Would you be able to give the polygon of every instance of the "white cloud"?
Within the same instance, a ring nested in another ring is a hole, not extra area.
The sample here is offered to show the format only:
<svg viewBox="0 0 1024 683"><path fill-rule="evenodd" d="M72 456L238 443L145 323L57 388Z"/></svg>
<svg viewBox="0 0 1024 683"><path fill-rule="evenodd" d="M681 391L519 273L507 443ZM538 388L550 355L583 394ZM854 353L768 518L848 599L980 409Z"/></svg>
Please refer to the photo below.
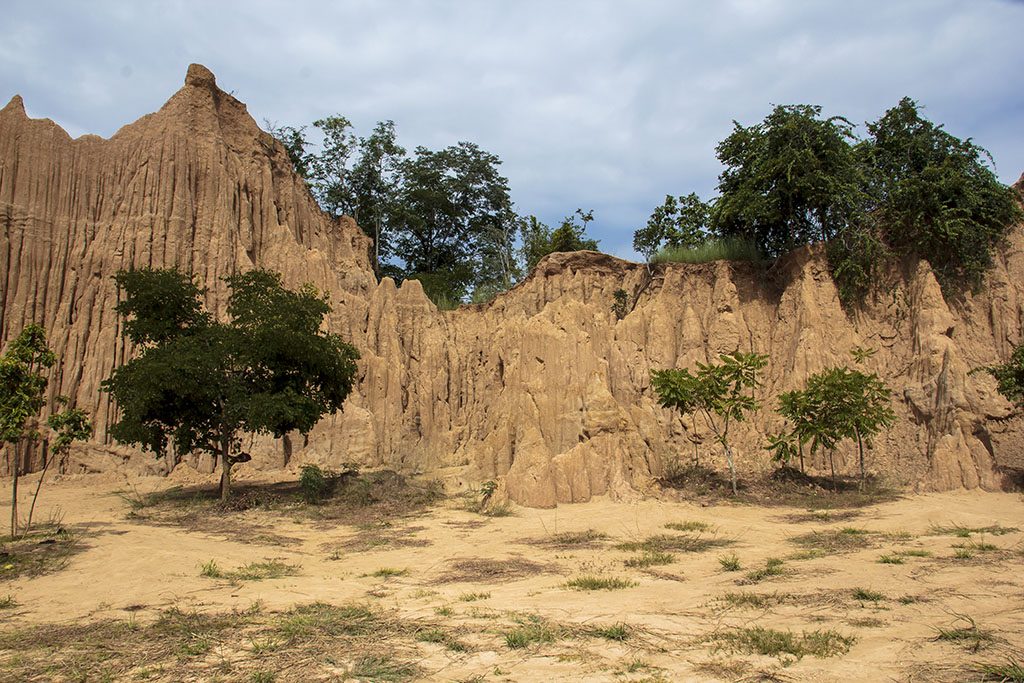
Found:
<svg viewBox="0 0 1024 683"><path fill-rule="evenodd" d="M13 4L0 27L0 100L20 92L32 114L54 118L75 135L90 131L108 136L122 125L158 108L182 83L187 63L198 60L213 70L221 87L242 99L256 119L298 126L334 112L348 116L365 133L377 120L394 119L403 145L441 147L465 138L502 157L519 209L553 224L578 207L596 209L593 230L607 249L627 254L632 233L668 192L712 194L719 168L713 148L730 131L733 118L748 126L764 117L772 104L812 103L857 122L875 119L906 94L920 101L931 119L991 149L1004 182L1015 182L1024 168L1019 126L1024 97L1024 73L1019 29L1024 23L1024 4L993 0L867 1L856 5L796 0L667 1L471 2L427 0L272 3L265 1L135 3L67 2Z"/></svg>

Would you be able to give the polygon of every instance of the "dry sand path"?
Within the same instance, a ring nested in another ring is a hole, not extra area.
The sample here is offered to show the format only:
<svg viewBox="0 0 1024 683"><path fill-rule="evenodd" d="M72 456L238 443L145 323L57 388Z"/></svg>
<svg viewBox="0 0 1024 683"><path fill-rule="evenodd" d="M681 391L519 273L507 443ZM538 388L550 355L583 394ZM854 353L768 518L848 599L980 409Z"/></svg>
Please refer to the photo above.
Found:
<svg viewBox="0 0 1024 683"><path fill-rule="evenodd" d="M646 499L630 503L603 500L549 510L516 508L512 517L487 518L443 500L417 515L356 527L332 525L255 508L230 518L247 526L247 534L184 529L130 518L131 508L115 490L127 488L124 481L96 474L45 484L37 510L44 519L55 513L77 538L75 551L60 571L5 581L0 590L14 605L0 613L0 630L10 634L37 624L64 625L106 620L153 621L169 607L215 614L258 606L268 614L315 601L365 604L411 623L422 623L457 634L463 647L407 639L393 648L415 667L415 680L611 681L711 680L853 681L983 680L970 669L984 662L1003 662L1024 650L1024 531L1024 512L1023 496L972 491L915 495L861 509L809 512L805 509L724 504L708 506ZM855 639L847 652L826 657L757 654L730 647L732 636L760 628L799 634L818 631ZM661 535L730 543L690 552L670 549L671 562L648 567L626 566L652 553L619 547ZM227 671L209 672L196 662L191 680L302 680L301 674L281 670L259 679L249 665L260 658L236 647ZM212 560L225 571L255 563L276 562L296 568L296 574L273 579L236 581L201 576L201 567ZM554 625L553 641L510 648L504 633L528 623ZM610 590L571 590L566 582L581 577L619 579L632 585ZM969 628L972 618L982 639L938 639L938 629ZM17 653L0 654L0 680L16 680ZM622 642L587 632L621 623L631 630ZM131 482L141 494L169 485L167 480L145 479ZM772 558L782 559L779 575L749 576ZM740 571L723 571L722 557L736 557ZM816 532L808 547L789 539ZM665 525L701 526L708 528L679 531ZM828 539L856 546L837 551ZM156 668L147 680L165 680ZM124 680L142 679L136 670Z"/></svg>

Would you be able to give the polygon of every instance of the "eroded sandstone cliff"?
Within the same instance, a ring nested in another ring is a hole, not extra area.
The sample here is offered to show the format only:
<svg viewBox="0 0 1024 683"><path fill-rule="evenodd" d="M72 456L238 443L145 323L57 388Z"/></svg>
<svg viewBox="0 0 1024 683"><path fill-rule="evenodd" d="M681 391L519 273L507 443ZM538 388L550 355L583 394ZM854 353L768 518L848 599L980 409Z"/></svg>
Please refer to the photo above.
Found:
<svg viewBox="0 0 1024 683"><path fill-rule="evenodd" d="M463 485L495 478L516 502L539 506L586 500L597 494L629 495L650 485L673 457L690 458L696 439L704 460L724 465L707 432L656 406L648 384L649 368L684 367L738 349L771 354L761 395L767 407L739 430L736 441L741 472L768 467L759 439L781 423L773 408L776 393L801 386L808 374L847 360L854 345L879 349L869 365L892 386L899 424L876 440L868 467L906 484L928 488L999 487L1010 470L1024 463L1022 426L986 375L968 374L975 367L1005 358L1024 333L1024 239L1018 226L981 293L947 303L926 263L907 264L887 289L851 317L841 309L820 248L803 248L771 267L725 263L647 267L593 252L550 255L526 280L489 303L441 313L427 300L417 282L376 281L370 270L367 239L350 219L334 220L319 211L280 144L256 125L241 102L219 90L210 71L193 64L183 87L157 112L123 128L107 141L91 135L73 140L49 120L29 120L17 96L0 113L0 340L4 343L30 321L42 321L61 360L50 392L68 394L96 417L97 437L68 467L160 469L151 456L115 446L105 435L112 409L98 385L131 349L123 348L113 310L118 294L109 275L129 266L179 266L198 274L210 288L210 305L223 301L220 276L259 264L282 271L291 286L308 280L331 292L335 309L329 324L361 349L359 386L340 415L323 421L309 436L255 440L253 467L274 468L307 461L393 467L408 472L434 472ZM632 310L621 321L612 313L613 291L628 291ZM838 465L852 472L854 452L841 450ZM209 468L207 459L190 457L189 465Z"/></svg>

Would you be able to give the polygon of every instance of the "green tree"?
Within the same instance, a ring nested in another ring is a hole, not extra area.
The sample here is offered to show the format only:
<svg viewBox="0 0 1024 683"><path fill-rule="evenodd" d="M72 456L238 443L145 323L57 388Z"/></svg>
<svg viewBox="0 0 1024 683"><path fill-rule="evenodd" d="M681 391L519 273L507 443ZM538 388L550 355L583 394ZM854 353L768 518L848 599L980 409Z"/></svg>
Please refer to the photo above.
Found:
<svg viewBox="0 0 1024 683"><path fill-rule="evenodd" d="M986 366L978 369L988 373L996 380L998 391L1007 399L1012 402L1019 408L1024 407L1024 344L1014 347L1009 360L1005 363Z"/></svg>
<svg viewBox="0 0 1024 683"><path fill-rule="evenodd" d="M439 152L417 147L414 157L404 161L395 228L395 255L404 265L404 276L421 280L432 298L440 297L461 301L475 286L501 276L482 269L482 246L495 229L502 231L504 224L514 218L507 180L498 173L500 159L472 143L461 142Z"/></svg>
<svg viewBox="0 0 1024 683"><path fill-rule="evenodd" d="M381 259L391 255L391 242L390 233L393 226L398 190L401 179L401 166L407 151L396 143L395 124L389 120L377 124L372 134L368 137L359 139L358 147L360 155L352 170L352 182L354 198L353 218L374 241L374 269L376 275L380 275Z"/></svg>
<svg viewBox="0 0 1024 683"><path fill-rule="evenodd" d="M674 248L689 248L698 246L706 238L711 216L711 206L701 200L695 192L685 196L675 197L667 195L664 203L655 209L645 226L634 233L633 246L635 250L643 255L648 263L663 246Z"/></svg>
<svg viewBox="0 0 1024 683"><path fill-rule="evenodd" d="M819 447L829 450L833 481L835 480L834 462L831 455L837 445L845 439L855 440L858 446L861 489L866 481L864 446L870 447L872 438L883 429L894 425L896 416L890 404L891 392L877 375L846 367L833 367L810 376L804 389L784 393L779 395L780 413L793 424L791 434L799 444L812 442L812 453ZM856 362L863 362L864 356L858 356L855 349Z"/></svg>
<svg viewBox="0 0 1024 683"><path fill-rule="evenodd" d="M520 221L519 228L522 245L521 251L526 271L532 271L544 256L558 252L569 252L585 250L597 250L599 241L587 237L585 232L587 223L593 220L593 210L585 211L578 208L573 214L564 218L558 228L552 230L534 216L530 216ZM578 224L576 220L578 216L581 220Z"/></svg>
<svg viewBox="0 0 1024 683"><path fill-rule="evenodd" d="M721 363L697 364L697 373L692 373L687 369L651 370L651 384L658 396L660 405L676 409L685 414L698 411L724 448L729 466L733 494L737 494L737 478L733 454L728 435L731 424L738 421L745 421L747 413L755 411L761 407L751 393L762 384L756 374L767 365L768 355L738 352L720 356ZM748 389L752 395L745 394Z"/></svg>
<svg viewBox="0 0 1024 683"><path fill-rule="evenodd" d="M295 291L284 288L280 274L260 269L224 278L230 291L227 307L228 322L217 321L203 306L204 291L192 277L175 270L144 269L120 272L114 277L125 296L116 309L124 319L124 334L141 349L137 356L115 370L101 386L114 397L122 415L110 432L120 443L140 445L161 457L172 442L179 453L206 451L217 457L221 470L220 498L228 500L232 465L250 458L240 450L242 432L281 435L296 429L305 434L325 415L338 411L352 388L359 353L339 337L319 329L330 308L327 296L308 284Z"/></svg>
<svg viewBox="0 0 1024 683"><path fill-rule="evenodd" d="M25 327L14 340L0 360L0 444L10 444L13 450L12 469L11 537L16 537L18 532L18 486L23 457L23 449L26 444L43 436L38 430L40 413L46 405L45 393L49 382L46 372L56 363L56 356L47 345L45 329L41 325L33 324ZM56 449L58 455L65 453L72 440L88 438L91 431L84 413L77 409L72 408L52 413L48 420L50 426L57 432ZM33 499L32 510L42 482L41 476ZM67 404L65 397L58 397L58 403ZM50 462L51 458L44 463L44 473ZM31 510L25 530L31 523Z"/></svg>
<svg viewBox="0 0 1024 683"><path fill-rule="evenodd" d="M358 149L359 140L351 131L352 125L346 117L336 115L314 121L314 126L322 131L323 137L320 153L309 157L309 169L313 193L322 207L333 215L349 215L354 217L357 205L353 174L353 157Z"/></svg>
<svg viewBox="0 0 1024 683"><path fill-rule="evenodd" d="M867 124L869 136L857 149L866 169L867 189L873 205L869 227L874 229L880 240L897 256L916 255L928 260L944 290L979 286L984 273L992 266L992 250L1004 238L1012 224L1024 217L1014 193L999 181L983 160L991 158L987 151L969 140L961 140L921 116L917 103L906 96L876 122Z"/></svg>
<svg viewBox="0 0 1024 683"><path fill-rule="evenodd" d="M860 168L850 142L854 137L852 124L842 117L820 118L821 107L808 105L777 106L760 124L745 128L734 121L734 132L716 147L718 158L726 167L719 178L714 227L723 237L737 235L753 240L762 252L770 256L778 256L809 242L826 241L857 220L862 206Z"/></svg>
<svg viewBox="0 0 1024 683"><path fill-rule="evenodd" d="M264 118L264 123L269 133L283 144L296 173L305 180L311 175L311 156L305 151L310 145L305 136L306 126L296 128L289 126L278 126Z"/></svg>

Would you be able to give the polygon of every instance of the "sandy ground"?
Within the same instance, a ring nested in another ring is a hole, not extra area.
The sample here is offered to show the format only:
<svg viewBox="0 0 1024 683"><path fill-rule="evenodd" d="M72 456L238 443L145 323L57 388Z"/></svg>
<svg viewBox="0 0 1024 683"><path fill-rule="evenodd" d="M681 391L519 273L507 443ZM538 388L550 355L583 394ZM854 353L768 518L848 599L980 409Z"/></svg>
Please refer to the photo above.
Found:
<svg viewBox="0 0 1024 683"><path fill-rule="evenodd" d="M17 606L0 614L0 631L8 632L36 624L63 624L105 619L154 619L169 606L204 611L243 610L258 602L265 610L284 610L316 600L330 603L363 602L407 618L438 620L459 628L472 645L467 652L453 652L433 643L418 643L419 680L585 681L666 680L889 681L959 680L977 662L1002 661L1024 649L1024 532L973 534L967 538L939 532L937 526L1024 528L1024 497L975 491L916 495L858 510L811 514L799 508L673 503L649 499L628 503L601 500L549 510L515 508L513 517L490 518L460 509L448 499L411 518L382 522L392 537L413 541L412 546L390 543L365 549L344 544L361 530L342 525L331 528L261 510L245 511L246 519L267 529L264 543L131 520L127 502L113 491L127 488L124 479L93 474L45 484L36 513L43 519L56 515L78 538L78 549L59 572L3 582L0 595L10 595ZM731 651L707 640L709 635L753 626L800 632L826 629L857 638L848 653L829 657L780 657ZM537 615L555 623L577 626L627 623L634 635L623 642L573 637L516 649L508 648L496 625L508 613ZM732 541L732 545L699 552L675 552L673 563L644 569L624 565L639 554L616 548L619 543L667 533L666 523L703 522L713 526L698 536ZM845 528L872 531L868 548L802 559L792 536ZM300 567L296 575L270 580L233 582L200 576L201 565L213 559L225 570L273 558ZM496 579L457 576L458 561L481 559L534 563L542 570ZM938 628L970 625L958 615L968 616L992 637L973 653L963 643L937 639ZM621 578L635 584L618 590L577 591L567 588L566 581L582 575ZM589 530L608 535L589 545L553 546L557 534ZM783 559L783 574L752 582L746 575L772 557ZM721 596L743 592L775 597L766 606L735 606ZM152 478L127 481L141 493L168 487L168 481ZM909 551L929 551L930 556L904 555L902 564L879 563L880 556ZM734 553L742 570L724 571L719 558ZM882 594L879 600L854 598L857 588ZM974 552L959 546L971 543L998 547ZM390 576L370 575L383 568L406 572ZM22 485L26 507L33 479ZM9 487L0 504L9 507Z"/></svg>

